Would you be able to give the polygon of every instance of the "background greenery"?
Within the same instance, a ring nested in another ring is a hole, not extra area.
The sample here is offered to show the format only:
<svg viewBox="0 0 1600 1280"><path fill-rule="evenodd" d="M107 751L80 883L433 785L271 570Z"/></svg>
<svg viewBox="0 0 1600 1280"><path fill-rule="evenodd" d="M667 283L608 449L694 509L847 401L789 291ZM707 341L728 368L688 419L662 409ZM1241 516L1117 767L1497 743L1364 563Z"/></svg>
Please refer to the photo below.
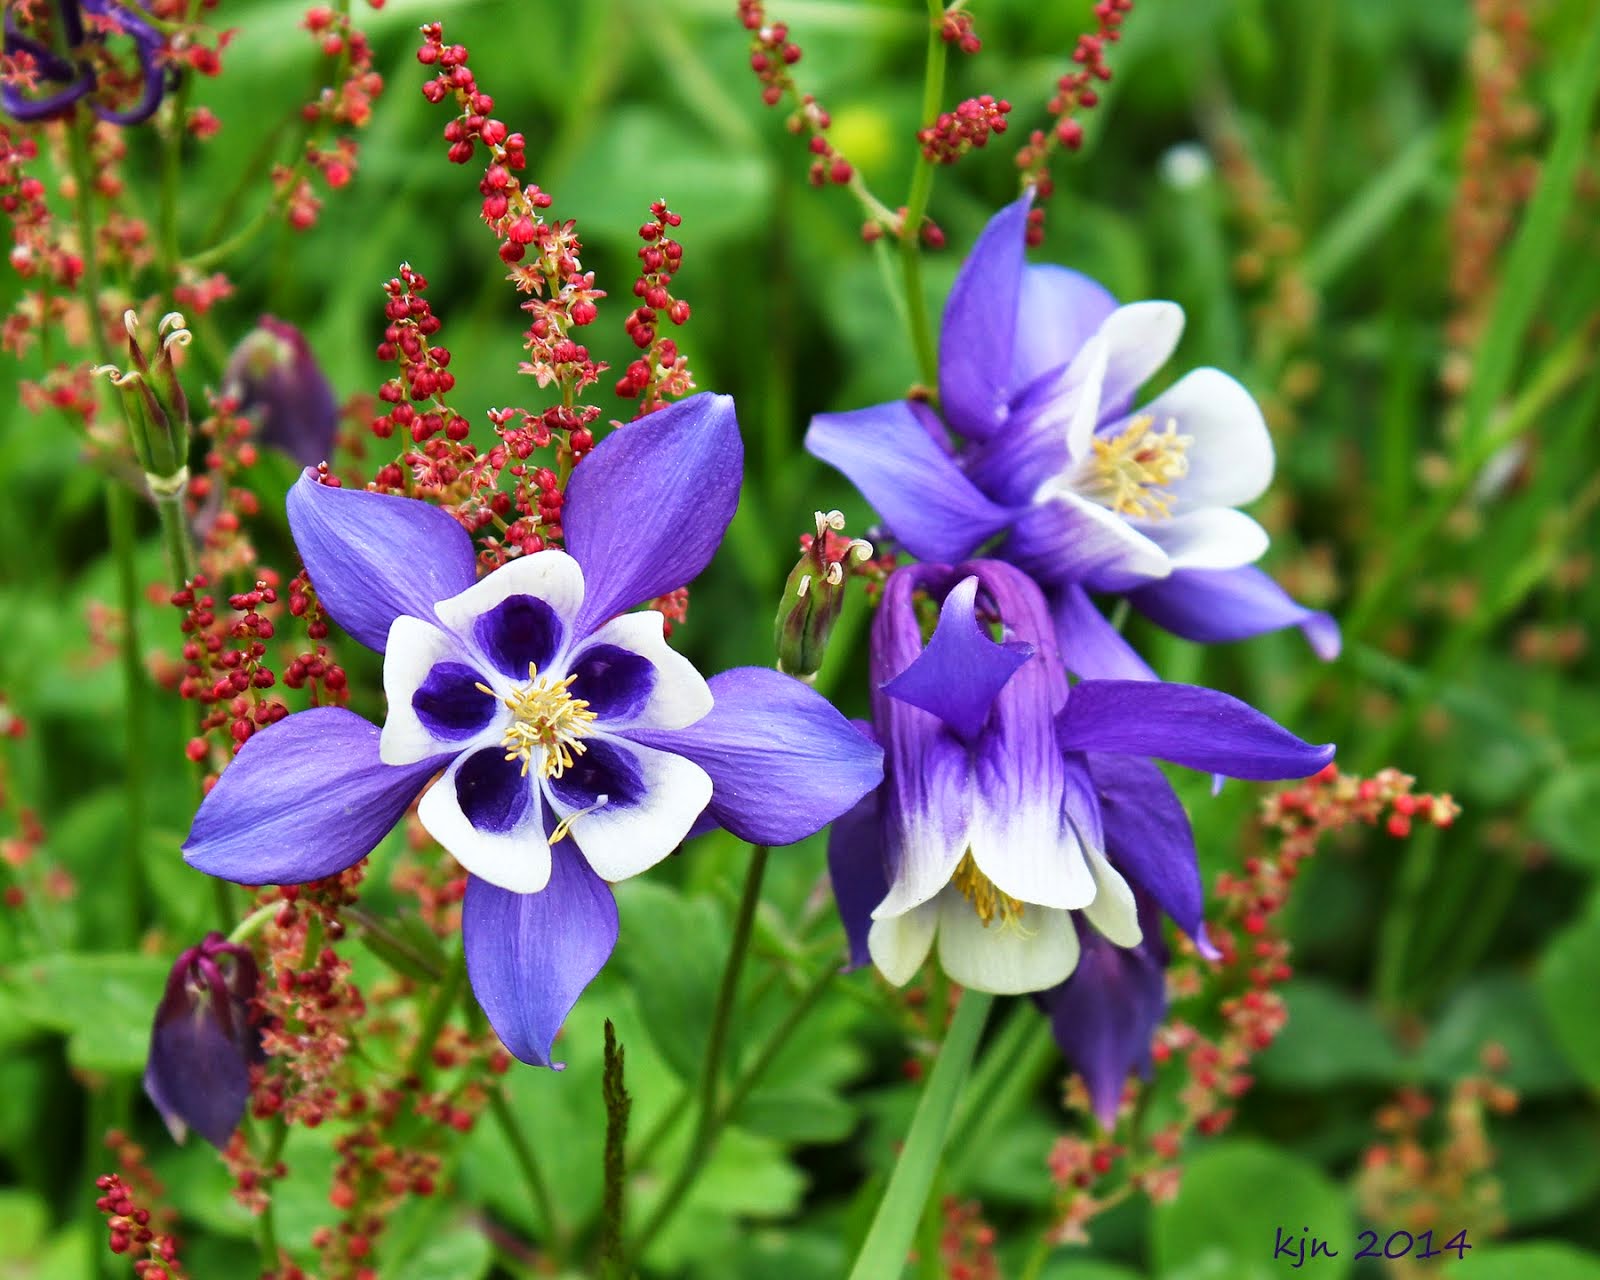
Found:
<svg viewBox="0 0 1600 1280"><path fill-rule="evenodd" d="M1198 1149L1176 1204L1128 1203L1094 1225L1093 1263L1063 1252L1047 1280L1183 1280L1268 1274L1274 1224L1354 1243L1352 1180L1379 1105L1404 1082L1442 1091L1475 1069L1484 1042L1504 1044L1521 1109L1492 1128L1511 1244L1479 1246L1454 1271L1473 1277L1600 1277L1600 816L1600 701L1589 640L1600 588L1588 556L1596 497L1596 15L1583 0L1529 5L1539 56L1524 89L1540 117L1525 152L1543 156L1546 181L1502 248L1464 395L1446 389L1453 210L1472 113L1472 7L1444 0L1338 5L1315 0L1138 0L1082 153L1060 164L1043 259L1087 270L1124 298L1174 297L1191 319L1169 377L1200 363L1234 371L1273 408L1281 463L1262 516L1276 534L1269 568L1350 624L1343 659L1321 668L1293 633L1208 652L1134 628L1164 675L1218 685L1273 712L1310 740L1338 740L1345 768L1396 765L1466 806L1456 826L1401 842L1371 830L1316 859L1295 891L1290 1023L1228 1138ZM798 449L809 415L898 397L916 374L905 331L847 192L807 187L803 149L760 102L731 2L392 0L364 18L389 87L362 142L359 176L307 234L273 231L230 267L239 291L216 314L230 338L267 310L300 324L342 395L376 389L383 281L407 260L429 277L464 412L539 399L516 373L520 314L476 219L475 170L447 165L414 53L416 24L441 15L505 120L529 136L530 175L583 230L587 263L611 291L594 344L620 370L637 227L657 196L683 215L684 266L673 287L695 310L679 337L701 386L735 395L749 453L742 511L679 636L703 670L770 660L770 612L813 508L842 507L859 530L870 515L845 484ZM203 926L209 898L176 854L190 814L183 706L155 699L148 872L156 903L133 919L121 849L121 682L89 627L91 604L115 600L98 478L63 429L17 410L0 423L1 688L33 732L13 749L15 796L44 817L49 854L80 881L74 912L51 915L45 954L20 954L21 927L0 934L0 1277L84 1277L104 1237L91 1213L104 1080L141 1069L150 1013L171 954ZM741 1117L651 1262L693 1276L836 1277L862 1232L916 1094L901 1075L908 1043L873 977L838 983ZM692 1078L726 940L742 849L710 838L622 895L624 934L615 960L569 1021L565 1075L517 1070L510 1085L568 1214L579 1218L600 1195L600 1021L613 1017L625 1044L636 1134L649 1133ZM834 112L834 140L892 206L908 183L920 92L923 8L914 3L773 2L806 52L796 74ZM930 210L950 241L926 273L936 303L986 216L1015 193L1014 146L1036 124L1090 6L980 0L981 54L953 61L949 101L988 90L1013 102L1012 132L938 177ZM182 230L194 244L252 150L309 90L310 46L293 1L225 5L240 30L221 79L196 90L226 124L186 174ZM1060 1128L1058 1061L1034 1054L1003 1106L975 1100L940 1191L982 1198L1014 1267L1053 1196L1044 1159ZM501 1139L485 1126L459 1162L459 1188L396 1228L416 1248L384 1276L465 1280L498 1266L477 1224L488 1213L519 1233L536 1230ZM250 1227L207 1148L172 1149L147 1110L138 1122L185 1223L186 1256L197 1277L244 1274ZM833 946L818 891L821 840L775 855L758 935L767 953ZM1257 794L1232 786L1217 800L1188 792L1207 872L1237 863ZM291 1246L324 1219L327 1152L299 1133L279 1229ZM823 683L848 711L864 708L860 605L852 606ZM779 968L757 961L736 1053L786 1010ZM1238 142L1265 183L1267 217L1217 165L1171 149ZM379 709L377 668L346 644L358 711ZM149 648L177 649L174 612L147 604L141 630ZM1287 278L1317 304L1300 326L1273 292ZM1268 274L1253 283L1236 268L1266 237ZM164 578L152 521L142 566L147 583ZM1539 657L1550 635L1579 637L1562 661ZM281 495L263 490L282 562ZM37 370L2 364L0 392ZM214 356L196 348L195 378L215 376ZM1350 1275L1350 1248L1317 1275ZM129 176L150 162L134 138Z"/></svg>

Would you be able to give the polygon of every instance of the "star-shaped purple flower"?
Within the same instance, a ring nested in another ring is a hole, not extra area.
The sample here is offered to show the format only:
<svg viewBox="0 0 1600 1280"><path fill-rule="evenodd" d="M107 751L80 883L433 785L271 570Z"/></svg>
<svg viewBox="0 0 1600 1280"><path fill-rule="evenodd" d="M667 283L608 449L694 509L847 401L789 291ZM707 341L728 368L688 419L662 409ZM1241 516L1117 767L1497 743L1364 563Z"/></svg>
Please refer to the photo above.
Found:
<svg viewBox="0 0 1600 1280"><path fill-rule="evenodd" d="M832 829L829 865L855 964L870 960L897 985L909 981L935 946L944 971L966 987L1003 994L1041 992L1067 981L1081 961L1083 926L1119 948L1136 948L1145 936L1137 896L1145 895L1206 949L1194 843L1187 816L1151 757L1242 779L1298 778L1317 772L1333 757L1332 746L1312 746L1238 700L1211 689L1141 680L1084 680L1069 688L1044 597L1027 575L1005 562L980 560L955 566L924 564L901 568L887 582L872 635L873 727L885 750L885 783ZM914 597L920 590L940 604L939 622L924 645Z"/></svg>
<svg viewBox="0 0 1600 1280"><path fill-rule="evenodd" d="M807 450L845 473L879 512L893 536L919 558L953 563L994 542L991 554L1026 569L1047 591L1063 654L1076 674L1093 677L1154 678L1150 669L1094 607L1088 592L1119 594L1160 626L1201 643L1225 642L1296 624L1323 658L1337 655L1340 633L1330 616L1301 607L1254 565L1269 545L1261 526L1237 508L1262 495L1274 472L1273 446L1258 405L1238 381L1215 369L1195 369L1143 406L1135 407L1136 392L1172 355L1183 326L1183 310L1171 302L1149 301L1120 306L1098 282L1060 267L1025 263L1026 196L992 218L958 276L945 308L940 345L939 390L943 421L925 404L904 401L815 418L806 438Z"/></svg>
<svg viewBox="0 0 1600 1280"><path fill-rule="evenodd" d="M792 843L818 830L879 783L882 751L805 684L771 670L742 667L707 680L664 642L661 613L627 611L692 580L710 561L737 504L743 454L730 398L700 394L613 433L573 473L562 512L567 548L525 555L477 579L472 539L447 512L418 501L323 486L308 471L288 496L290 526L313 584L331 616L356 639L383 654L388 713L382 729L341 708L320 708L294 714L250 739L204 801L184 849L189 862L205 872L243 883L298 883L334 874L369 854L434 775L417 811L422 824L470 873L462 923L468 970L475 993L504 1043L523 1060L548 1066L551 1042L577 997L609 957L618 929L609 884L653 867L694 831L717 824L763 845Z"/></svg>

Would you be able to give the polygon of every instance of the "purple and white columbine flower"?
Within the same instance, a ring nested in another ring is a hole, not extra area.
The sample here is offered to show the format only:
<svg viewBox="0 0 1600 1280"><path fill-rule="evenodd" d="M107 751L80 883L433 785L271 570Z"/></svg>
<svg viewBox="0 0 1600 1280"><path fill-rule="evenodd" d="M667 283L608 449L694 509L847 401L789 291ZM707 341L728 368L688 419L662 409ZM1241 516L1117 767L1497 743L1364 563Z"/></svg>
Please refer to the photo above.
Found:
<svg viewBox="0 0 1600 1280"><path fill-rule="evenodd" d="M551 1044L569 1009L612 952L618 916L608 883L640 873L670 854L691 831L719 824L745 840L789 844L820 829L882 780L881 750L803 683L768 669L741 667L707 680L665 644L659 611L624 612L688 582L708 564L736 508L743 453L730 398L701 394L612 433L573 471L562 514L567 547L521 557L478 579L471 537L446 511L419 501L322 486L309 471L288 495L290 528L323 606L355 639L383 654L388 714L382 729L340 707L294 713L248 740L202 804L185 847L186 860L205 872L242 883L299 883L335 874L371 852L434 775L417 811L424 826L470 873L463 915L464 947L473 990L505 1045L523 1061L549 1066Z"/></svg>
<svg viewBox="0 0 1600 1280"><path fill-rule="evenodd" d="M1145 935L1136 895L1146 895L1206 950L1193 836L1181 805L1150 756L1236 778L1273 779L1306 777L1329 763L1333 747L1309 745L1251 707L1211 689L1143 680L1084 680L1069 689L1044 597L1028 576L1005 562L978 560L954 567L924 563L899 569L887 582L872 634L873 727L885 750L885 783L833 827L829 868L856 964L870 960L895 984L908 982L936 946L943 970L964 986L1005 995L1044 991L1066 981L1080 962L1082 923L1119 948L1137 947ZM914 596L921 590L940 605L938 623L924 645ZM988 632L995 622L1003 629L999 643Z"/></svg>
<svg viewBox="0 0 1600 1280"><path fill-rule="evenodd" d="M805 440L809 451L843 471L876 509L895 538L920 559L958 562L996 539L992 554L1024 568L1047 590L1062 649L1075 673L1086 677L1153 678L1153 672L1094 607L1088 592L1115 593L1167 630L1203 643L1225 642L1297 624L1324 659L1337 655L1340 634L1332 618L1299 606L1253 564L1269 546L1260 524L1236 509L1260 496L1274 473L1273 446L1258 405L1239 382L1216 369L1196 369L1142 407L1134 408L1136 391L1172 356L1184 318L1175 302L1149 301L1120 306L1096 281L1060 267L1025 264L1026 196L992 218L963 267L946 304L940 342L939 392L944 422L924 403L904 401L815 418Z"/></svg>

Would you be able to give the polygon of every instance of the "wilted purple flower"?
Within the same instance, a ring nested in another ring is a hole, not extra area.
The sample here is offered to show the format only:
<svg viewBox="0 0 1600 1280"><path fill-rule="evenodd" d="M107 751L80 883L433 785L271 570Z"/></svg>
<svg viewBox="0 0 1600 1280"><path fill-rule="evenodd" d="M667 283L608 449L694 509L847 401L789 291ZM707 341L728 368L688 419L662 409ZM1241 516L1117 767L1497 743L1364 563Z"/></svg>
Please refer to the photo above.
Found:
<svg viewBox="0 0 1600 1280"><path fill-rule="evenodd" d="M343 708L318 708L292 715L249 739L202 804L184 850L191 865L242 883L297 883L335 874L369 854L435 774L417 812L424 826L471 873L464 906L464 944L472 988L504 1043L523 1060L548 1066L551 1042L577 997L610 955L618 930L610 882L638 875L707 823L762 844L790 844L821 828L882 780L881 751L824 700L798 681L768 669L739 668L707 680L665 644L659 611L623 612L687 583L708 564L737 505L743 454L730 398L699 394L611 434L573 473L562 514L567 546L515 559L478 581L471 537L449 514L419 501L325 487L307 473L288 496L290 527L321 602L352 637L383 654L388 713L382 730Z"/></svg>
<svg viewBox="0 0 1600 1280"><path fill-rule="evenodd" d="M258 967L248 947L230 942L213 931L201 943L182 952L173 965L154 1019L143 1087L176 1141L183 1142L190 1128L218 1148L225 1147L242 1118L250 1092L250 1067L264 1059L259 1027L253 1022L251 1005L259 984Z"/></svg>
<svg viewBox="0 0 1600 1280"><path fill-rule="evenodd" d="M1222 642L1298 625L1324 659L1339 651L1334 620L1296 604L1253 564L1269 546L1262 527L1236 508L1257 498L1271 482L1273 447L1259 408L1238 381L1215 369L1196 369L1140 409L1134 394L1171 356L1183 327L1183 310L1171 301L1120 305L1094 280L1059 267L1026 265L1024 247L1028 196L998 212L980 237L949 295L941 331L939 384L943 422L925 405L907 400L814 419L806 448L850 477L904 546L922 559L956 562L1001 535L993 554L1025 569L1047 590L1063 653L1077 675L1152 679L1151 670L1094 607L1088 592L1120 594L1158 624L1195 641Z"/></svg>
<svg viewBox="0 0 1600 1280"><path fill-rule="evenodd" d="M1188 818L1151 756L1208 772L1253 779L1302 778L1328 764L1333 748L1309 745L1244 703L1210 689L1142 680L1084 680L1069 689L1044 598L1026 574L1004 562L979 560L956 566L925 564L903 567L886 584L871 644L874 729L885 750L885 783L832 829L829 866L856 964L871 960L893 983L909 982L935 944L943 970L964 986L997 993L1039 992L1065 982L1080 961L1082 922L1122 949L1136 947L1145 936L1135 895L1142 892L1205 949L1200 882ZM923 644L914 595L921 590L941 606L932 638ZM995 623L1005 639L990 638Z"/></svg>
<svg viewBox="0 0 1600 1280"><path fill-rule="evenodd" d="M238 401L239 411L255 420L260 441L280 449L304 466L315 466L331 457L339 414L335 393L301 332L295 326L264 314L256 327L239 342L229 359L223 378L223 392Z"/></svg>
<svg viewBox="0 0 1600 1280"><path fill-rule="evenodd" d="M26 96L10 79L0 85L0 105L14 119L25 122L52 119L70 114L78 101L87 97L92 111L102 120L121 125L140 124L154 114L163 96L165 73L161 60L163 37L141 14L140 5L116 0L54 0L62 41L74 56L90 41L100 40L99 25L111 23L134 41L142 91L136 104L126 109L112 109L91 96L96 87L95 70L87 60L74 61L19 28L12 4L5 4L4 51L10 57L31 59L37 80L58 87L41 97ZM86 16L96 28L92 33L86 29Z"/></svg>

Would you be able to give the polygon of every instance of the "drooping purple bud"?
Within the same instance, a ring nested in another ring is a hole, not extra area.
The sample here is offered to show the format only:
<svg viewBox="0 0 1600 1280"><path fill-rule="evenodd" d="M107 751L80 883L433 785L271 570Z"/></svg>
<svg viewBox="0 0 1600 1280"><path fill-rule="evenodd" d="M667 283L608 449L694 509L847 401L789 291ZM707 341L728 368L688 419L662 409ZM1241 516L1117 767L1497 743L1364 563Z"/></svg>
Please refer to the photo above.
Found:
<svg viewBox="0 0 1600 1280"><path fill-rule="evenodd" d="M303 466L314 466L327 460L332 453L339 412L335 393L301 332L294 326L265 314L254 329L241 340L230 357L223 379L224 392L238 401L240 412L255 419L260 440L284 451Z"/></svg>
<svg viewBox="0 0 1600 1280"><path fill-rule="evenodd" d="M259 970L249 949L212 932L197 946L184 950L174 964L154 1018L149 1056L143 1083L147 1095L158 1110L176 1142L183 1142L191 1128L219 1149L225 1147L244 1114L250 1091L250 1066L264 1059L260 1029L252 1020L251 1005L259 984Z"/></svg>
<svg viewBox="0 0 1600 1280"><path fill-rule="evenodd" d="M1131 1072L1149 1076L1152 1038L1166 1011L1165 966L1169 955L1161 937L1159 913L1148 898L1139 893L1139 918L1144 937L1136 947L1120 948L1079 917L1077 921L1081 950L1077 966L1067 981L1035 998L1051 1019L1053 1035L1066 1058L1084 1080L1095 1113L1109 1132L1115 1125L1124 1085Z"/></svg>

